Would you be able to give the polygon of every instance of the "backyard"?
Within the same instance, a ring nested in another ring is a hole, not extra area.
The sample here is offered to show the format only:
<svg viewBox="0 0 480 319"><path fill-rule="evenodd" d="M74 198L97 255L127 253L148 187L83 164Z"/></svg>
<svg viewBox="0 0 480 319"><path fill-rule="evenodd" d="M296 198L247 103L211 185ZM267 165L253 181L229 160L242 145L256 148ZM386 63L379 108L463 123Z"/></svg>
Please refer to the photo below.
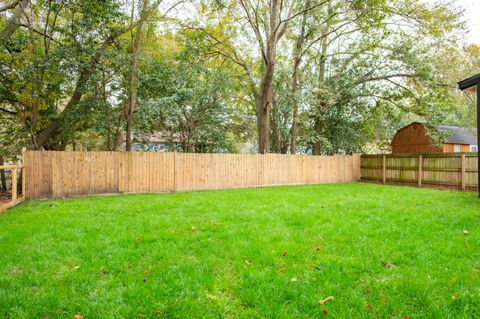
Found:
<svg viewBox="0 0 480 319"><path fill-rule="evenodd" d="M341 318L478 318L480 314L480 206L476 194L356 183L334 185L281 187L150 195L103 196L41 201L28 201L0 216L0 317L13 318L185 318L293 318L331 317Z"/></svg>

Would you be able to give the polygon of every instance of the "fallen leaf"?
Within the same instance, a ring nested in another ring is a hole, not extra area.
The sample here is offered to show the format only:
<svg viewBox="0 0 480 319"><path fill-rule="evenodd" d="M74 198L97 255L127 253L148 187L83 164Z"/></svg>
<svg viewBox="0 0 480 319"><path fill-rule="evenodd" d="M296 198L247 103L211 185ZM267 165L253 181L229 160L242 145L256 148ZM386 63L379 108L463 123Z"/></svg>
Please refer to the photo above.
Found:
<svg viewBox="0 0 480 319"><path fill-rule="evenodd" d="M299 279L300 278L294 277L290 279L290 282L298 282L301 280Z"/></svg>
<svg viewBox="0 0 480 319"><path fill-rule="evenodd" d="M464 235L468 235L469 234L468 230L464 229L463 232Z"/></svg>
<svg viewBox="0 0 480 319"><path fill-rule="evenodd" d="M329 301L333 300L334 298L333 296L330 296L326 297L326 298L319 301L319 304L323 305L325 304Z"/></svg>
<svg viewBox="0 0 480 319"><path fill-rule="evenodd" d="M385 266L389 268L395 269L398 268L397 266L386 260L383 260L382 262L384 266Z"/></svg>
<svg viewBox="0 0 480 319"><path fill-rule="evenodd" d="M287 251L285 249L282 253L282 256L286 256L287 255Z"/></svg>
<svg viewBox="0 0 480 319"><path fill-rule="evenodd" d="M317 252L320 251L320 247L316 247L316 249L315 249Z"/></svg>
<svg viewBox="0 0 480 319"><path fill-rule="evenodd" d="M78 264L76 267L75 265L73 269L76 270L80 268L80 267Z"/></svg>
<svg viewBox="0 0 480 319"><path fill-rule="evenodd" d="M324 309L322 310L322 314L327 315L328 314L328 310Z"/></svg>
<svg viewBox="0 0 480 319"><path fill-rule="evenodd" d="M456 296L454 295L452 295L451 298L452 301L455 301L456 300Z"/></svg>
<svg viewBox="0 0 480 319"><path fill-rule="evenodd" d="M74 317L74 319L84 319L84 317L82 315L78 314L77 313Z"/></svg>
<svg viewBox="0 0 480 319"><path fill-rule="evenodd" d="M406 316L402 319L410 319L410 317Z"/></svg>
<svg viewBox="0 0 480 319"><path fill-rule="evenodd" d="M191 228L192 232L197 232L198 229L196 228L198 227L192 226Z"/></svg>
<svg viewBox="0 0 480 319"><path fill-rule="evenodd" d="M367 304L364 306L368 309L372 309L372 305L371 304Z"/></svg>

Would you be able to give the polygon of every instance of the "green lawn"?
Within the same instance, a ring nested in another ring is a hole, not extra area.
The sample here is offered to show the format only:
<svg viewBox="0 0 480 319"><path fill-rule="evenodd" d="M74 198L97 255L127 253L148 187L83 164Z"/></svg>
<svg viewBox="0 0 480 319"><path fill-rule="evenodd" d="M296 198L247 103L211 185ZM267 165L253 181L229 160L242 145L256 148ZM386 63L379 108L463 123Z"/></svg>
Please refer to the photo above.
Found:
<svg viewBox="0 0 480 319"><path fill-rule="evenodd" d="M475 194L355 183L330 185L283 187L153 195L106 196L30 202L19 205L0 216L0 318L73 318L77 313L86 318L429 318L480 318L480 203ZM321 306L319 301L329 296L335 298Z"/></svg>

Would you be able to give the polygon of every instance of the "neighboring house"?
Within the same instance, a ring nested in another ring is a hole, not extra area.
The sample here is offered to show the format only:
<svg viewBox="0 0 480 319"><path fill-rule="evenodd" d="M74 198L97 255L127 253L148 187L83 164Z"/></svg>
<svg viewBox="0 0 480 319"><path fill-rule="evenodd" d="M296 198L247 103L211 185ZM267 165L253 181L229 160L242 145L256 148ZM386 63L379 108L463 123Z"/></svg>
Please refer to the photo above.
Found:
<svg viewBox="0 0 480 319"><path fill-rule="evenodd" d="M157 132L152 134L144 136L139 137L134 134L132 145L132 151L167 151L171 149L173 144L177 144L181 142L179 138L177 137L168 136L166 133L161 132ZM120 149L125 151L126 145L126 135L123 131L121 138L121 142Z"/></svg>
<svg viewBox="0 0 480 319"><path fill-rule="evenodd" d="M459 127L439 125L429 125L419 122L414 122L398 130L393 139L391 145L393 154L412 153L440 153L463 152L476 152L478 151L476 130ZM433 136L436 136L437 140L435 143Z"/></svg>

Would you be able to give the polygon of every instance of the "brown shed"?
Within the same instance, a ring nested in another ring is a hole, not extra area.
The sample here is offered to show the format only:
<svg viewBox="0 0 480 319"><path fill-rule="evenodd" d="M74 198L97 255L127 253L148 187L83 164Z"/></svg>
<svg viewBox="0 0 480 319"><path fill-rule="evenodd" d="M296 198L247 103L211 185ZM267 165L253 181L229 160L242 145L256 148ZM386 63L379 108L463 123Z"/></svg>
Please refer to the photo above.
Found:
<svg viewBox="0 0 480 319"><path fill-rule="evenodd" d="M427 129L426 124L419 122L414 122L398 130L393 139L391 145L393 154L422 153L439 153L462 152L477 152L478 147L476 143L477 137L475 131L470 129L452 126L436 125L429 125ZM434 145L428 133L437 131L442 137L443 141L440 146Z"/></svg>

